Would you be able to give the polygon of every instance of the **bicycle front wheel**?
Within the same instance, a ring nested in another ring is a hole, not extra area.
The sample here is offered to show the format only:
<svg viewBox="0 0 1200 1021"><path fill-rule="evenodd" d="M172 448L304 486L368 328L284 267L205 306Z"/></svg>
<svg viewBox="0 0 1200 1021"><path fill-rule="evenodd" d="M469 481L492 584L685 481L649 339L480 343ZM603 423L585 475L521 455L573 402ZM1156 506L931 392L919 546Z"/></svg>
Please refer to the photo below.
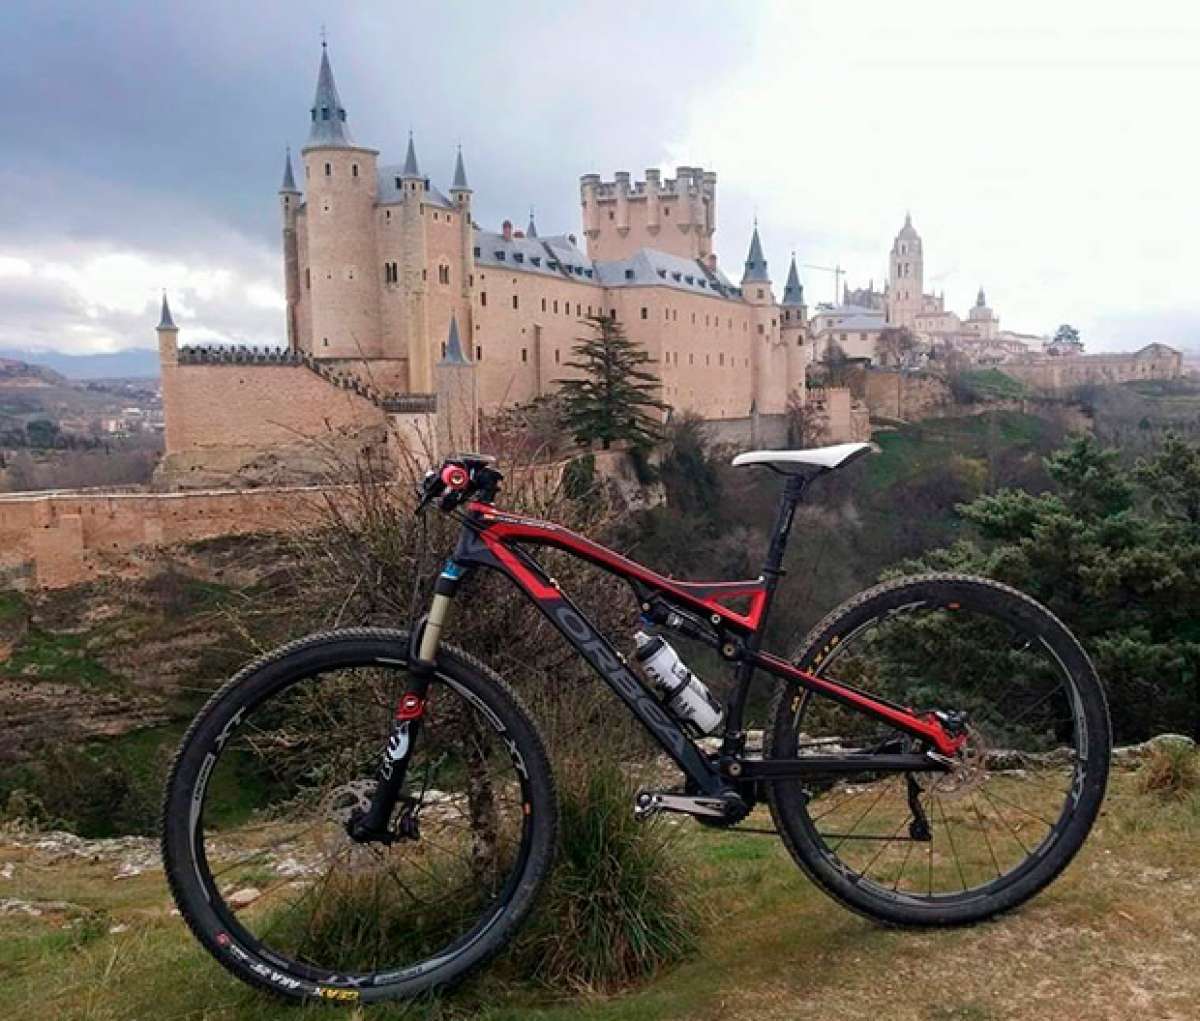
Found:
<svg viewBox="0 0 1200 1021"><path fill-rule="evenodd" d="M1044 607L1013 589L990 580L956 575L931 575L882 583L834 611L813 630L796 662L804 670L847 683L914 710L958 714L968 738L949 773L822 775L770 785L769 798L776 825L795 860L824 890L849 908L887 924L927 926L971 923L1011 908L1038 893L1067 866L1086 838L1104 797L1111 746L1109 721L1103 692L1088 657L1067 629ZM776 696L763 755L788 758L818 753L926 751L918 742L880 722L797 687L784 685Z"/></svg>
<svg viewBox="0 0 1200 1021"><path fill-rule="evenodd" d="M250 983L293 998L352 1004L414 995L453 983L501 949L527 915L549 868L555 842L557 810L549 763L533 723L505 682L466 654L443 646L408 762L406 781L392 824L395 841L357 842L348 834L347 821L368 805L396 706L412 680L407 667L408 634L400 631L357 629L317 635L285 647L246 668L211 699L190 728L171 772L164 804L163 849L167 877L181 913L202 944L225 968Z"/></svg>

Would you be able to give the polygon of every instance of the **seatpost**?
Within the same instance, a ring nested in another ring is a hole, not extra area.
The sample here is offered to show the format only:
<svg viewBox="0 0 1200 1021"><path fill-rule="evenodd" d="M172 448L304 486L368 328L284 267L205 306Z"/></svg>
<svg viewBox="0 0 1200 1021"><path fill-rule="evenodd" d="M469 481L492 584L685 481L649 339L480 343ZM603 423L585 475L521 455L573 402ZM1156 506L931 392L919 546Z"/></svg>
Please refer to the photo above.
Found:
<svg viewBox="0 0 1200 1021"><path fill-rule="evenodd" d="M809 480L806 476L798 474L789 474L779 503L776 522L773 531L763 572L773 590L773 582L780 574L796 507L801 500Z"/></svg>
<svg viewBox="0 0 1200 1021"><path fill-rule="evenodd" d="M745 640L745 649L749 654L738 663L735 673L735 686L727 709L726 730L721 750L721 756L735 756L743 754L745 741L743 719L746 699L754 671L753 654L759 651L778 582L783 573L782 564L795 512L810 479L803 475L789 473L779 502L776 520L762 573L767 592L758 626Z"/></svg>

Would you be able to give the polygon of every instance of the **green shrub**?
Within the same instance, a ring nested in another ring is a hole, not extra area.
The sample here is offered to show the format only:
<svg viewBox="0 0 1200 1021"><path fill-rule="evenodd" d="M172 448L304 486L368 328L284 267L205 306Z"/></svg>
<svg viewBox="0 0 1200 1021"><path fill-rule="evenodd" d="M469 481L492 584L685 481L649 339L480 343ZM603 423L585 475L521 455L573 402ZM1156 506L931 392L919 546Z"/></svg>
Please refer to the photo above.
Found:
<svg viewBox="0 0 1200 1021"><path fill-rule="evenodd" d="M641 982L696 952L704 918L696 874L680 828L662 819L638 822L632 814L637 785L616 763L594 762L560 773L560 843L558 859L534 919L515 950L515 960L524 972L545 985L571 991L610 992Z"/></svg>

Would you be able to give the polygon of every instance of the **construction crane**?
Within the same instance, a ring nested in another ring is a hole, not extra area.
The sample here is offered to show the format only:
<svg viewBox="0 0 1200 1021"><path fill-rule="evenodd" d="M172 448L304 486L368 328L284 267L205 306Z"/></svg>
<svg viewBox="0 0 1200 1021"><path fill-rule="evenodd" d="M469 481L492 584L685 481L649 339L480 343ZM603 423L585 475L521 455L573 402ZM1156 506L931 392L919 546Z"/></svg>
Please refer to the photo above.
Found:
<svg viewBox="0 0 1200 1021"><path fill-rule="evenodd" d="M834 274L835 291L833 305L838 305L841 299L840 293L841 289L840 285L841 277L846 276L847 272L839 265L832 267L810 264L802 264L805 268L818 270Z"/></svg>

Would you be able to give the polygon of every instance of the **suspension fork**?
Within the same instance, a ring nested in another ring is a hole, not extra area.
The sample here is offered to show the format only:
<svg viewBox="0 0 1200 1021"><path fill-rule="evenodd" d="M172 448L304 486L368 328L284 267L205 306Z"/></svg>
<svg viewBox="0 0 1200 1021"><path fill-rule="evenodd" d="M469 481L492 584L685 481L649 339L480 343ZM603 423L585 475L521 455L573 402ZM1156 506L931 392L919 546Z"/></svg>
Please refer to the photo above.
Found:
<svg viewBox="0 0 1200 1021"><path fill-rule="evenodd" d="M450 559L435 582L433 599L429 610L416 627L411 637L408 661L410 680L398 702L375 776L376 784L367 811L353 817L346 826L350 836L359 842L379 841L390 845L398 836L391 828L391 819L405 782L408 766L420 729L426 706L429 684L434 674L441 635L453 597L467 570ZM415 836L415 826L402 835Z"/></svg>

